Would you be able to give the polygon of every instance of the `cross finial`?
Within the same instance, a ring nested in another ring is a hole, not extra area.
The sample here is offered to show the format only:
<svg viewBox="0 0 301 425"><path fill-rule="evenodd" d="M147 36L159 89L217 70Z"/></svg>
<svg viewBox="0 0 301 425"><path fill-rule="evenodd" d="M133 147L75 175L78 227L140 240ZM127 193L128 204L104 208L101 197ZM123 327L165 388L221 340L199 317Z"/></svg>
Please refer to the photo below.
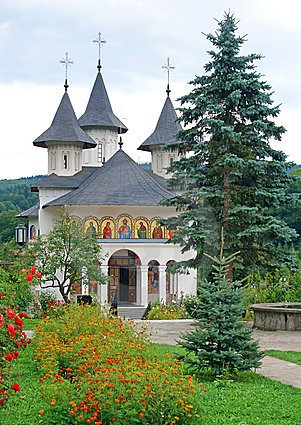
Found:
<svg viewBox="0 0 301 425"><path fill-rule="evenodd" d="M97 64L98 72L99 72L102 67L101 62L101 45L106 43L106 40L102 39L101 33L99 31L98 36L99 37L95 40L93 40L93 42L98 44L98 66Z"/></svg>
<svg viewBox="0 0 301 425"><path fill-rule="evenodd" d="M67 82L68 72L68 67L74 63L69 56L69 54L67 51L65 54L65 59L58 61L63 64L64 64L66 69L65 70L65 84L64 86L65 88L66 93L68 88L69 87Z"/></svg>
<svg viewBox="0 0 301 425"><path fill-rule="evenodd" d="M175 68L175 66L172 66L170 62L170 58L168 57L167 56L167 61L166 65L162 66L162 70L163 69L167 70L167 90L166 90L168 97L170 93L170 91L171 91L169 87L170 77L170 70L176 69Z"/></svg>
<svg viewBox="0 0 301 425"><path fill-rule="evenodd" d="M122 149L123 144L122 139L122 137L120 137L120 141L118 143L120 149Z"/></svg>

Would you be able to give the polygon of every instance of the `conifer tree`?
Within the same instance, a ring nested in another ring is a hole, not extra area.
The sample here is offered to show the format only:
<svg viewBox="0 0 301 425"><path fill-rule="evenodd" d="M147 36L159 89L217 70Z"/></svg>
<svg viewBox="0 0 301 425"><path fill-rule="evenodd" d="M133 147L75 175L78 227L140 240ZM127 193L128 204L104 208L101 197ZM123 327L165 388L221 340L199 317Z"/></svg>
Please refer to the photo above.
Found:
<svg viewBox="0 0 301 425"><path fill-rule="evenodd" d="M209 257L213 263L213 271L210 279L201 280L198 303L195 315L197 322L195 330L184 335L180 344L188 351L188 355L184 359L190 366L198 372L208 370L212 375L223 376L227 374L234 374L239 371L247 371L260 366L263 354L259 349L258 343L252 340L252 330L245 327L241 319L244 308L244 290L241 286L241 282L237 281L231 282L227 276L228 270L237 254L232 255L227 258L223 257L223 239L219 257Z"/></svg>
<svg viewBox="0 0 301 425"><path fill-rule="evenodd" d="M178 134L179 143L176 148L183 154L183 158L172 164L169 170L173 174L171 185L182 190L181 195L169 199L165 204L176 206L180 214L164 223L170 228L179 229L170 242L180 244L184 251L193 248L197 255L189 261L177 264L178 268L195 267L200 269L204 258L203 253L215 247L214 256L218 250L220 229L224 228L228 253L240 251L236 267L237 275L243 275L263 268L272 267L287 258L289 242L295 237L296 232L279 219L272 215L271 207L276 208L291 201L287 189L290 177L286 171L289 165L283 152L273 149L270 142L274 140L280 141L285 129L274 122L279 113L279 106L273 106L271 87L256 70L255 61L262 58L259 54L240 55L240 51L246 37L237 36L237 21L231 13L225 13L223 20L218 23L218 28L215 34L207 34L207 38L213 45L213 50L208 51L210 59L204 68L205 74L197 77L189 83L194 87L191 92L181 98L180 119L185 128ZM231 266L228 272L232 275Z"/></svg>

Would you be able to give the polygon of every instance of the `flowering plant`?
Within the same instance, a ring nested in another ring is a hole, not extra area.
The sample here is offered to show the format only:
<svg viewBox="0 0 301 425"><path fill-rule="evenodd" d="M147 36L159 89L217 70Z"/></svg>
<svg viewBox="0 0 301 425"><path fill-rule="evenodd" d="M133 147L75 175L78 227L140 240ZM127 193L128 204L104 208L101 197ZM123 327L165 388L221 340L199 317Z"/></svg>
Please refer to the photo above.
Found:
<svg viewBox="0 0 301 425"><path fill-rule="evenodd" d="M0 407L4 404L7 399L14 391L19 393L20 389L19 383L15 382L12 385L10 381L11 367L11 363L18 358L20 349L25 348L31 340L26 338L26 334L23 331L23 318L28 316L22 312L17 313L12 303L13 299L10 293L6 294L3 290L0 294L0 372ZM31 282L35 276L39 279L39 274L33 266L27 273L26 281L28 277ZM25 268L21 273L26 272Z"/></svg>
<svg viewBox="0 0 301 425"><path fill-rule="evenodd" d="M189 319L190 317L184 306L181 305L176 302L171 302L170 304L164 303L157 303L153 305L146 318L146 320L172 320L185 319Z"/></svg>

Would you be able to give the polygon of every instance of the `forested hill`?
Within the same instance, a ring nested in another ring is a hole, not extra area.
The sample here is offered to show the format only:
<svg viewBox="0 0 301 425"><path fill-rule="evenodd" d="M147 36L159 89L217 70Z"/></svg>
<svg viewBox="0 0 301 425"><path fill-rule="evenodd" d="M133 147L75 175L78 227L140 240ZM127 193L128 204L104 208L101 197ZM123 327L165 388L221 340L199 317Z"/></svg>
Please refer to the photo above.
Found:
<svg viewBox="0 0 301 425"><path fill-rule="evenodd" d="M36 182L44 176L39 175L35 176L11 180L3 179L5 180L0 180L0 212L11 211L13 210L22 211L27 209L34 205L38 200L38 194L31 192L31 186Z"/></svg>

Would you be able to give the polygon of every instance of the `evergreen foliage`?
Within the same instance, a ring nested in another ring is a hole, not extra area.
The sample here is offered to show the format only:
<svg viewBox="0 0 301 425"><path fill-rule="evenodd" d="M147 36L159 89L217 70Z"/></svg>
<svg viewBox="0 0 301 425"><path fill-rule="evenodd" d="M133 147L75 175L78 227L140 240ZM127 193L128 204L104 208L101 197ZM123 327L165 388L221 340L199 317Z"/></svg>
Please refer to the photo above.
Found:
<svg viewBox="0 0 301 425"><path fill-rule="evenodd" d="M209 257L213 262L212 279L201 281L198 302L196 306L195 316L197 320L196 329L184 335L183 339L180 343L188 352L193 354L184 358L189 365L198 372L206 370L213 375L222 376L259 367L263 353L260 352L258 343L252 340L252 329L246 328L241 319L245 307L244 290L241 286L241 282L236 281L232 282L227 278L228 270L236 254L230 256L226 258L223 255L223 243L219 257Z"/></svg>
<svg viewBox="0 0 301 425"><path fill-rule="evenodd" d="M87 284L91 281L101 283L105 283L105 278L100 269L101 253L101 249L95 238L84 233L81 223L78 222L70 217L67 211L63 211L61 215L56 219L53 227L48 235L40 236L32 243L31 248L35 255L37 265L43 276L41 280L43 288L57 288L65 302L69 302L69 295L73 285L80 285L84 279Z"/></svg>
<svg viewBox="0 0 301 425"><path fill-rule="evenodd" d="M34 176L32 177L22 178L18 179L6 180L0 180L0 212L12 210L20 211L25 210L29 208L38 202L38 194L31 192L31 186L44 176Z"/></svg>
<svg viewBox="0 0 301 425"><path fill-rule="evenodd" d="M171 181L172 186L181 188L182 194L166 201L167 205L176 206L180 214L164 223L170 228L178 228L170 243L180 243L184 251L191 249L196 250L196 256L189 261L178 264L178 268L193 267L202 268L204 251L216 254L218 250L220 229L224 227L228 253L240 251L236 266L237 274L244 275L253 271L273 267L280 262L288 260L288 245L296 235L295 231L287 226L285 222L273 215L271 209L292 202L292 197L286 189L291 177L286 171L290 166L286 161L286 156L283 152L273 149L270 144L272 139L279 141L286 129L275 124L275 120L279 114L279 106L273 106L271 87L256 70L255 61L262 58L259 54L240 55L241 48L245 41L245 37L236 36L237 24L235 17L231 13L226 13L223 20L219 22L217 32L206 36L215 49L209 51L210 61L204 66L205 74L197 77L189 83L194 87L189 94L181 98L180 119L185 127L178 135L179 144L177 148L181 154L190 153L171 165L169 171L173 173Z"/></svg>

